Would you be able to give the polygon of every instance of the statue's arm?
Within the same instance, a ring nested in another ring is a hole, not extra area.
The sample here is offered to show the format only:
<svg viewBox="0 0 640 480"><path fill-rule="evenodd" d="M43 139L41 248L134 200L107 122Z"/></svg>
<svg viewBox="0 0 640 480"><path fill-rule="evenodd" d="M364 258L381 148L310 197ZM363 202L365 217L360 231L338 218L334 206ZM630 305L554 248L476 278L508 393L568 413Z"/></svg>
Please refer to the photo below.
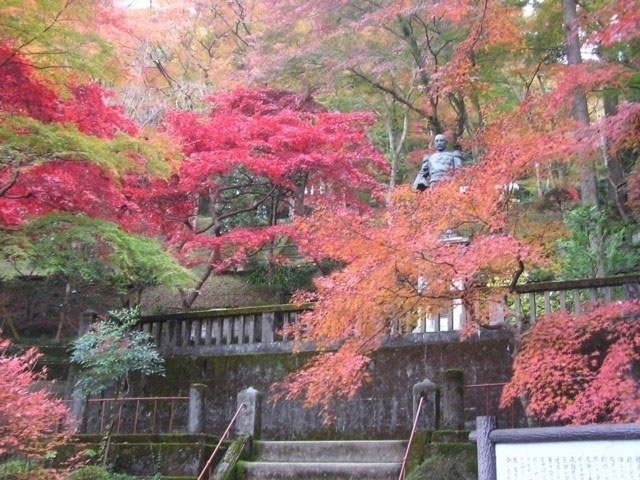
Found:
<svg viewBox="0 0 640 480"><path fill-rule="evenodd" d="M454 168L458 168L462 166L462 152L459 150L455 150L452 152L453 158L453 164Z"/></svg>

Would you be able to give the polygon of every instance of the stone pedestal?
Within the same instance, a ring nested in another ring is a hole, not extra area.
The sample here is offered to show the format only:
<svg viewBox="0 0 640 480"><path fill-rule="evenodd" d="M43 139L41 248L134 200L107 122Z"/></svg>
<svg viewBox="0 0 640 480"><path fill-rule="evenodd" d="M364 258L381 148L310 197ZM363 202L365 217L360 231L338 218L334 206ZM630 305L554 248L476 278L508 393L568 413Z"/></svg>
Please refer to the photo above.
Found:
<svg viewBox="0 0 640 480"><path fill-rule="evenodd" d="M261 430L261 418L262 394L251 386L245 390L241 391L237 396L237 403L238 409L242 404L246 404L245 408L241 410L236 421L236 435L248 435L255 439L259 439Z"/></svg>
<svg viewBox="0 0 640 480"><path fill-rule="evenodd" d="M417 426L419 428L433 431L437 429L439 425L439 390L438 386L427 379L417 383L413 386L413 418L415 419L421 396L423 400L421 417L418 421Z"/></svg>

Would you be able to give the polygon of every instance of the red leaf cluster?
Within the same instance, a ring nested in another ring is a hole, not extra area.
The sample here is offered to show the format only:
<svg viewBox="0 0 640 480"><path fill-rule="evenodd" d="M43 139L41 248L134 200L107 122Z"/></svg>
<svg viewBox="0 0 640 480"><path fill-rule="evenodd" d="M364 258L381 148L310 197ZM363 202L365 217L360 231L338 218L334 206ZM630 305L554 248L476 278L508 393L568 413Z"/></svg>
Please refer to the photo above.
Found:
<svg viewBox="0 0 640 480"><path fill-rule="evenodd" d="M54 399L48 391L37 388L37 383L45 378L45 372L35 372L36 363L41 356L34 347L21 354L9 354L10 341L0 338L0 457L9 454L43 454L49 443L61 440L50 436L65 419L67 409L61 401ZM46 434L49 440L43 442Z"/></svg>
<svg viewBox="0 0 640 480"><path fill-rule="evenodd" d="M577 424L623 422L636 422L640 417L640 378L638 368L640 364L640 301L627 301L603 305L585 314L575 316L568 313L556 313L542 317L528 333L524 339L521 351L515 362L512 380L504 389L501 403L506 405L525 397L527 401L527 413L539 421Z"/></svg>

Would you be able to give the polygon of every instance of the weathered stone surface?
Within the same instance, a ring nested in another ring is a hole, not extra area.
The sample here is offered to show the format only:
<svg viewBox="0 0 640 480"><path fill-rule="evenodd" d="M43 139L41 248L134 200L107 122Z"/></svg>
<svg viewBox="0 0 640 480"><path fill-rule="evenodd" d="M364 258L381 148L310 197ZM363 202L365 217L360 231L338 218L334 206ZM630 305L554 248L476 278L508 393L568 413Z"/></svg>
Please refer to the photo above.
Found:
<svg viewBox="0 0 640 480"><path fill-rule="evenodd" d="M328 478L336 480L343 479L389 479L398 477L407 442L401 441L289 441L287 442L259 442L257 446L257 461L242 462L242 478L247 480L307 478L311 479Z"/></svg>
<svg viewBox="0 0 640 480"><path fill-rule="evenodd" d="M236 435L240 436L245 435L256 439L260 438L262 421L262 394L251 386L245 390L241 391L237 396L237 407L246 406L240 412L236 421Z"/></svg>
<svg viewBox="0 0 640 480"><path fill-rule="evenodd" d="M205 395L207 390L207 386L203 384L192 384L189 391L188 418L187 432L190 434L202 433L204 431L205 419Z"/></svg>
<svg viewBox="0 0 640 480"><path fill-rule="evenodd" d="M274 353L234 355L211 357L169 357L166 364L166 377L149 378L138 384L132 395L187 395L191 383L208 384L205 432L219 435L223 432L236 410L236 395L250 385L264 393L262 420L262 439L389 439L408 438L412 423L412 385L426 377L437 383L442 383L445 369L456 368L464 371L466 383L489 383L507 381L510 377L511 358L507 349L508 341L506 336L492 332L460 342L455 331L440 334L416 334L403 339L394 339L373 355L371 367L373 381L362 388L355 397L341 404L335 411L335 422L330 426L325 425L318 409L305 409L299 401L272 400L269 388L289 373L301 368L311 356L312 352L303 352L296 355L278 350ZM468 420L475 417L485 398L484 390L468 391L468 405L477 404L476 410L466 412ZM186 425L186 412L178 403L175 414L175 425ZM166 429L168 411L165 407L158 415ZM140 425L148 428L151 413L147 412ZM439 338L425 343L423 335ZM245 348L250 345L238 345Z"/></svg>
<svg viewBox="0 0 640 480"><path fill-rule="evenodd" d="M448 430L460 430L464 428L464 371L456 369L449 369L444 372L441 396L441 423L440 428Z"/></svg>
<svg viewBox="0 0 640 480"><path fill-rule="evenodd" d="M412 389L413 395L413 413L412 418L415 422L416 414L419 417L416 424L417 429L435 430L439 427L440 417L439 387L429 379L425 379L420 382L414 384ZM421 408L419 413L417 410Z"/></svg>

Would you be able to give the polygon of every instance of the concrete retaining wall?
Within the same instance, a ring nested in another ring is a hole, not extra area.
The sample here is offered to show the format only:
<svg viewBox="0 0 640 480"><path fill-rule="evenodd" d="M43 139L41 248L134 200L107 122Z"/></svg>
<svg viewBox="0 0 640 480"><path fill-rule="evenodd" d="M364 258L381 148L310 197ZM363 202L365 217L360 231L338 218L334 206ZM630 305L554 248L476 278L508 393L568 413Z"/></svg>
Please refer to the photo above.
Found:
<svg viewBox="0 0 640 480"><path fill-rule="evenodd" d="M445 369L454 368L464 370L466 384L505 382L510 378L511 360L508 349L508 338L496 332L485 332L481 337L463 341L456 340L457 333L449 332L429 342L406 339L394 340L375 354L371 365L372 383L365 385L351 401L336 403L335 422L326 426L317 409L306 409L297 401L274 401L269 391L272 385L303 365L313 355L307 351L294 356L288 352L199 357L173 357L166 360L167 376L146 379L138 383L133 391L137 395L187 395L192 383L206 384L205 433L220 434L235 412L237 393L251 386L263 392L265 398L262 419L262 439L345 439L406 438L411 430L412 403L411 386L426 377L440 383ZM471 417L478 412L470 412Z"/></svg>

